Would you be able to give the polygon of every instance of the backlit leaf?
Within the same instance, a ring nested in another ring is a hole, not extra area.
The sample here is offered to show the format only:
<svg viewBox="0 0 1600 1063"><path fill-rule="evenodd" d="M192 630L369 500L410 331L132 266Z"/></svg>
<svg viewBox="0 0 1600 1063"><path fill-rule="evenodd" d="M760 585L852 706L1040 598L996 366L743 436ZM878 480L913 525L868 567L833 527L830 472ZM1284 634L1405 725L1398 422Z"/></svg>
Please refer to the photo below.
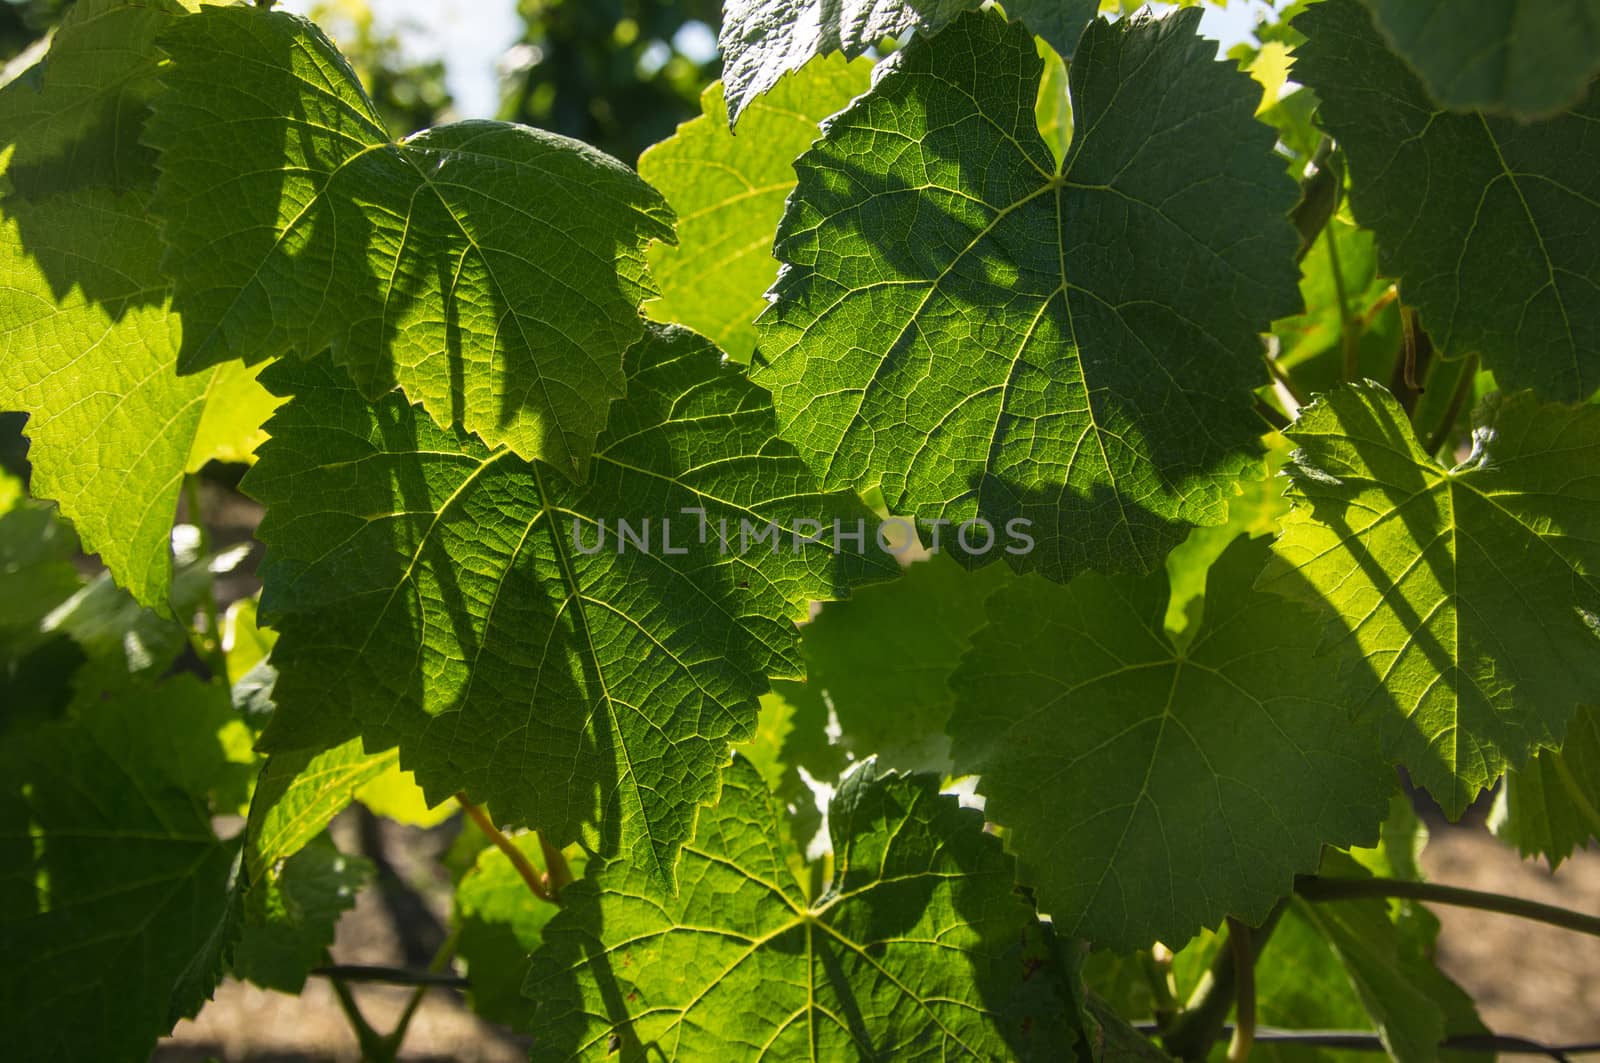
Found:
<svg viewBox="0 0 1600 1063"><path fill-rule="evenodd" d="M621 861L604 863L564 893L564 909L544 928L544 946L536 955L526 991L536 1003L534 1061L601 1058L618 1051L620 1060L758 1058L839 1060L1068 1059L1073 1039L1063 968L1029 906L1013 891L1011 862L997 839L982 832L982 816L937 793L933 777L882 775L869 763L848 776L830 810L837 873L822 893L811 898L786 866L778 810L755 769L738 759L725 772L720 801L702 812L695 839L685 850L677 896L660 897L645 870Z"/></svg>
<svg viewBox="0 0 1600 1063"><path fill-rule="evenodd" d="M1396 400L1371 382L1333 391L1304 409L1287 435L1298 448L1289 464L1291 504L1264 587L1327 602L1328 644L1356 649L1352 708L1376 720L1385 749L1455 817L1479 792L1540 747L1558 743L1573 712L1600 688L1600 431L1600 405L1574 408L1540 404L1530 395L1492 396L1478 412L1473 454L1455 468L1442 467L1423 451Z"/></svg>

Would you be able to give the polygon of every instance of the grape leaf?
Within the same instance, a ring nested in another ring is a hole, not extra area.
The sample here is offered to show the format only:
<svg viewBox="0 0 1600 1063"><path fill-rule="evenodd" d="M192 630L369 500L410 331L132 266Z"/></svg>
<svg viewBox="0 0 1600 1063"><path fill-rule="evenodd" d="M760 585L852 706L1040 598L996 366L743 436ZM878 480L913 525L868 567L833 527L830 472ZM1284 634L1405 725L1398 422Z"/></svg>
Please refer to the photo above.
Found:
<svg viewBox="0 0 1600 1063"><path fill-rule="evenodd" d="M795 181L793 161L818 137L818 124L869 87L871 63L863 58L850 63L836 56L816 59L780 81L770 94L749 106L737 137L732 136L720 82L709 86L701 95L702 116L681 125L672 137L646 150L639 158L639 174L661 192L678 217L677 245L655 244L649 250L650 275L661 294L644 307L653 319L685 325L711 338L735 360L748 363L755 344L754 320L766 304L764 294L778 274L778 264L771 254L772 236Z"/></svg>
<svg viewBox="0 0 1600 1063"><path fill-rule="evenodd" d="M297 994L303 990L309 971L325 962L328 948L333 944L337 919L355 904L357 894L373 868L368 860L341 854L324 833L251 885L245 896L241 934L233 950L231 973L265 988Z"/></svg>
<svg viewBox="0 0 1600 1063"><path fill-rule="evenodd" d="M1251 389L1266 380L1257 333L1300 305L1292 267L1296 234L1285 217L1296 192L1271 152L1273 134L1251 117L1260 92L1246 74L1211 60L1214 45L1196 33L1198 11L1090 25L1070 71L1076 134L1060 173L1035 124L1041 62L1027 33L992 14L968 14L932 39L919 38L882 65L874 89L828 123L828 133L797 164L799 183L780 228L777 251L785 266L759 324L759 352L772 363L757 378L773 390L782 429L830 487L881 485L889 511L960 524L982 518L996 530L1031 520L1038 546L1007 561L1064 580L1083 568L1153 568L1193 525L1221 523L1234 481L1259 464L1261 422L1252 409ZM951 550L971 565L1003 553Z"/></svg>
<svg viewBox="0 0 1600 1063"><path fill-rule="evenodd" d="M1525 857L1544 856L1553 871L1575 850L1587 846L1592 839L1600 839L1600 707L1588 704L1573 717L1560 750L1543 750L1521 769L1508 772L1489 823L1498 837L1516 846Z"/></svg>
<svg viewBox="0 0 1600 1063"><path fill-rule="evenodd" d="M0 222L0 329L8 354L0 363L0 407L28 411L35 494L57 501L84 541L140 604L171 615L172 563L168 540L184 473L214 456L235 456L250 446L274 400L250 378L239 379L223 368L183 377L174 374L180 325L167 306L166 281L155 267L160 255L159 231L146 215L141 195L90 190L27 204L9 203L11 217ZM74 275L83 281L56 301L50 276Z"/></svg>
<svg viewBox="0 0 1600 1063"><path fill-rule="evenodd" d="M177 0L80 0L65 12L44 60L0 90L0 143L16 145L6 171L14 190L29 200L92 188L131 191L152 187L156 175L154 150L140 141L148 107L158 91L156 37L190 6Z"/></svg>
<svg viewBox="0 0 1600 1063"><path fill-rule="evenodd" d="M1423 78L1431 97L1453 110L1506 112L1523 119L1541 117L1561 109L1583 95L1600 67L1600 1L1588 0L1367 0L1375 21L1395 50Z"/></svg>
<svg viewBox="0 0 1600 1063"><path fill-rule="evenodd" d="M1289 465L1291 507L1262 586L1290 594L1325 598L1329 620L1325 644L1349 644L1356 649L1352 707L1376 718L1383 746L1454 818L1507 767L1520 765L1537 747L1556 745L1573 711L1600 689L1600 448L1600 406L1572 408L1540 404L1527 394L1489 399L1478 411L1474 453L1460 465L1446 470L1423 451L1396 400L1371 382L1331 392L1303 410L1287 435L1298 448Z"/></svg>
<svg viewBox="0 0 1600 1063"><path fill-rule="evenodd" d="M901 577L890 583L861 589L845 601L826 604L801 633L808 689L825 694L841 729L840 744L858 760L876 754L884 768L949 771L949 743L943 732L954 699L946 682L983 620L983 599L1006 581L1006 572L998 567L968 573L943 553L908 566ZM803 765L819 777L832 778L826 767L807 760Z"/></svg>
<svg viewBox="0 0 1600 1063"><path fill-rule="evenodd" d="M456 923L459 928L457 955L465 961L470 985L469 998L474 1010L483 1017L529 1032L533 1005L521 993L531 966L531 954L540 946L543 930L559 907L536 897L504 852L491 845L480 851L473 866L461 877L455 896ZM537 870L546 870L537 834L520 834L510 840ZM580 875L586 860L577 846L567 849L569 868Z"/></svg>
<svg viewBox="0 0 1600 1063"><path fill-rule="evenodd" d="M1066 1059L1072 1053L1064 972L1032 910L1013 890L1011 859L982 828L982 816L937 793L934 777L881 774L868 762L846 778L829 811L837 872L824 893L810 899L788 868L779 844L781 815L755 768L738 758L725 771L720 801L702 812L695 838L685 849L677 896L661 897L646 870L623 861L591 863L587 876L563 892L563 908L547 926L525 992L534 999L535 1061L592 1058L620 1050L620 1059L804 1058L833 1060Z"/></svg>
<svg viewBox="0 0 1600 1063"><path fill-rule="evenodd" d="M41 64L0 91L0 139L14 143L7 170L12 192L0 205L6 217L0 233L0 331L13 355L0 364L0 407L28 410L36 494L57 500L85 540L140 603L167 614L171 572L167 539L182 477L214 457L242 461L253 447L273 400L241 366L180 379L174 374L180 326L169 311L168 282L156 266L162 252L158 228L147 215L147 198L155 182L154 153L139 142L149 101L157 90L155 37L185 10L176 0L90 1L72 7Z"/></svg>
<svg viewBox="0 0 1600 1063"><path fill-rule="evenodd" d="M735 124L757 97L773 89L784 75L799 69L815 56L840 53L849 58L857 58L886 39L899 38L915 29L924 34L934 34L961 13L980 6L980 0L750 0L730 0L725 5L720 36L730 119ZM1024 21L1064 57L1071 57L1084 27L1095 14L1098 0L1015 0L1005 5L1008 15Z"/></svg>
<svg viewBox="0 0 1600 1063"><path fill-rule="evenodd" d="M1595 130L1600 122L1600 83L1591 86L1583 99L1550 120L1528 124L1479 114L1452 114L1435 105L1402 60L1387 50L1367 11L1357 0L1329 0L1312 6L1294 22L1310 39L1297 51L1295 77L1314 88L1322 101L1318 121L1339 140L1352 176L1351 203L1357 220L1376 234L1382 272L1399 277L1402 301L1418 308L1434 344L1451 357L1478 351L1504 388L1535 388L1548 399L1579 400L1600 388L1600 245L1592 236L1600 221L1600 168L1592 165Z"/></svg>
<svg viewBox="0 0 1600 1063"><path fill-rule="evenodd" d="M632 171L590 147L552 134L502 123L461 122L392 143L351 68L318 28L298 16L243 7L210 7L173 25L161 40L171 57L145 140L161 149L161 176L153 208L165 221L166 269L175 279L174 306L185 322L179 365L186 372L241 356L249 363L293 349L310 358L329 346L370 399L398 384L441 425L460 424L490 441L581 476L610 401L623 392L622 353L642 333L638 304L647 293L642 246L651 239L672 240L670 209Z"/></svg>
<svg viewBox="0 0 1600 1063"><path fill-rule="evenodd" d="M1280 596L1252 591L1251 584L1268 556L1267 541L1240 538L1212 566L1207 583L1203 626L1180 652L1163 629L1168 586L1164 572L1145 577L1084 575L1065 588L1035 579L1018 580L988 598L988 619L952 679L957 704L949 726L958 771L978 773L989 818L1010 830L1009 843L1019 859L1019 873L1061 932L1125 950L1158 940L1176 945L1231 913L1257 925L1291 886L1293 873L1315 869L1321 846L1375 838L1394 780L1366 729L1352 723L1327 661L1311 659L1318 638L1316 614Z"/></svg>
<svg viewBox="0 0 1600 1063"><path fill-rule="evenodd" d="M326 747L359 731L369 750L394 746L433 802L463 790L505 819L541 828L563 845L579 838L609 854L620 848L668 880L677 849L691 833L696 804L712 797L727 743L749 738L768 675L796 676L801 666L795 621L806 616L806 600L840 597L852 582L897 571L891 557L795 540L800 521L877 526L854 495L817 493L807 468L775 435L770 400L705 340L680 328L655 326L629 353L628 401L615 405L587 484L573 485L541 465L432 424L394 394L372 406L321 361L276 365L268 380L297 393L269 425L273 435L243 487L269 507L258 534L267 544L262 612L281 634L275 649L277 712L263 740L270 748ZM775 521L783 536L742 550L744 522L762 529ZM620 537L622 521L651 537L651 549Z"/></svg>
<svg viewBox="0 0 1600 1063"><path fill-rule="evenodd" d="M94 702L76 719L42 725L6 739L0 754L0 948L8 960L0 974L0 1039L14 1057L36 1062L144 1058L179 1015L194 1015L220 974L186 978L191 960L210 945L209 928L220 922L238 846L215 838L200 781L224 763L220 744L207 742L189 713L164 700L164 689L131 688L121 696ZM131 733L145 735L143 744L125 741Z"/></svg>

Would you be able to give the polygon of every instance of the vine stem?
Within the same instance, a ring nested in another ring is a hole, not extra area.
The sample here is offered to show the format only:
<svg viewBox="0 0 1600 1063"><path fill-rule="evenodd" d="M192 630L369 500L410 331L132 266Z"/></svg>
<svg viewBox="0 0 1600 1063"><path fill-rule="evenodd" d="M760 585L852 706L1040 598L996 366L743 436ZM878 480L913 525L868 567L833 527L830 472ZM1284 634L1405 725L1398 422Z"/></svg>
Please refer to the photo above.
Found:
<svg viewBox="0 0 1600 1063"><path fill-rule="evenodd" d="M1183 1010L1163 1033L1162 1042L1168 1053L1183 1060L1203 1060L1220 1037L1228 1014L1234 1005L1238 975L1230 928L1230 942L1218 951L1210 967L1201 977ZM1251 933L1249 943L1252 961L1259 957L1288 906L1286 898L1280 900L1260 926Z"/></svg>
<svg viewBox="0 0 1600 1063"><path fill-rule="evenodd" d="M534 895L546 902L557 903L550 884L532 864L527 857L492 821L482 807L470 801L464 792L457 794L457 800L468 815L501 852L505 854Z"/></svg>
<svg viewBox="0 0 1600 1063"><path fill-rule="evenodd" d="M1255 956L1250 928L1233 916L1227 916L1227 922L1230 951L1233 955L1236 985L1235 994L1235 1012L1236 1022L1226 1053L1227 1063L1245 1063L1253 1045L1256 1025Z"/></svg>
<svg viewBox="0 0 1600 1063"><path fill-rule="evenodd" d="M1472 393L1478 366L1478 355L1474 353L1468 357L1462 368L1460 377L1449 399L1446 410L1440 422L1429 436L1425 444L1428 455L1435 455L1449 439L1450 432L1468 396Z"/></svg>
<svg viewBox="0 0 1600 1063"><path fill-rule="evenodd" d="M330 964L314 968L308 973L313 976L335 979L348 983L362 983L413 987L422 985L461 989L469 987L468 980L458 975L378 965L350 964Z"/></svg>
<svg viewBox="0 0 1600 1063"><path fill-rule="evenodd" d="M1301 876L1296 879L1295 893L1307 901L1318 902L1365 898L1392 897L1466 907L1512 915L1586 934L1600 937L1600 917L1516 897L1432 883L1377 877L1361 879L1327 878L1316 876Z"/></svg>
<svg viewBox="0 0 1600 1063"><path fill-rule="evenodd" d="M1308 404L1308 399L1300 390L1276 359L1268 355L1265 359L1269 373L1273 378L1295 402L1298 407L1303 407Z"/></svg>
<svg viewBox="0 0 1600 1063"><path fill-rule="evenodd" d="M364 1060L380 1058L385 1049L385 1040L367 1021L344 979L340 977L331 977L330 982L338 1003L355 1035ZM325 951L324 960L331 959Z"/></svg>

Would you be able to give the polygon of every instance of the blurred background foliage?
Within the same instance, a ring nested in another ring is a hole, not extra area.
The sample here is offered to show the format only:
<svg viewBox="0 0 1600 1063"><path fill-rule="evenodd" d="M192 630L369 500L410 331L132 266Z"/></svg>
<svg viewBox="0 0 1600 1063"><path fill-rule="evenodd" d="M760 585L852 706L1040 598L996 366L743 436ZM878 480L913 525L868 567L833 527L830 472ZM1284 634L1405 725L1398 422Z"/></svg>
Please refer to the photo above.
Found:
<svg viewBox="0 0 1600 1063"><path fill-rule="evenodd" d="M526 27L523 39L508 52L503 67L504 100L498 117L537 126L591 143L631 164L643 149L671 134L677 124L699 114L698 93L721 74L715 43L721 4L716 0L522 0L517 4Z"/></svg>

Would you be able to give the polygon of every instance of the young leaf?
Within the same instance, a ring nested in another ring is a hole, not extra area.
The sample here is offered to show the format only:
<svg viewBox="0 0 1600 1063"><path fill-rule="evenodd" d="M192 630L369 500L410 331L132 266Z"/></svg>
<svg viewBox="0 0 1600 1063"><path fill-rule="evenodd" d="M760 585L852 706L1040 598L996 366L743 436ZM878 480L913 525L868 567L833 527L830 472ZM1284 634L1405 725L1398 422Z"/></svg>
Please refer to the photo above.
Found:
<svg viewBox="0 0 1600 1063"><path fill-rule="evenodd" d="M781 848L781 814L755 769L740 758L725 770L721 800L702 812L694 841L686 847L676 897L660 896L646 870L619 860L591 866L585 878L563 892L564 908L547 926L525 990L534 1001L535 1061L564 1060L621 1051L621 1058L729 1059L762 1056L832 1060L1067 1059L1073 1049L1065 973L1033 911L1013 890L1011 859L982 828L982 816L937 793L933 776L880 775L870 762L847 777L829 811L837 872L823 894L809 898L788 867Z"/></svg>
<svg viewBox="0 0 1600 1063"><path fill-rule="evenodd" d="M161 149L161 175L154 210L166 220L167 270L176 280L174 306L185 320L180 366L188 371L239 357L251 362L292 350L310 358L329 346L369 399L398 384L441 425L460 424L491 442L549 462L566 475L582 475L611 400L623 392L622 354L641 332L638 304L646 293L643 245L652 239L671 240L671 211L634 173L594 149L556 135L504 123L462 122L392 143L347 63L317 27L297 16L242 7L210 7L173 25L161 42L171 55L146 139Z"/></svg>
<svg viewBox="0 0 1600 1063"><path fill-rule="evenodd" d="M738 362L748 362L755 343L754 320L766 304L764 294L778 274L778 265L772 254L772 236L796 181L792 162L818 137L818 124L868 88L872 63L864 58L850 63L836 56L812 60L747 109L737 138L731 134L721 83L711 85L700 95L704 115L682 125L672 137L646 150L639 158L639 174L663 194L678 217L677 245L655 244L649 250L650 274L661 295L644 307L653 319L685 325L709 337Z"/></svg>
<svg viewBox="0 0 1600 1063"><path fill-rule="evenodd" d="M1591 237L1600 220L1600 167L1594 166L1594 130L1600 121L1600 83L1592 84L1581 100L1548 120L1529 124L1475 113L1453 114L1433 103L1405 62L1388 50L1359 0L1327 0L1311 6L1294 24L1310 38L1297 52L1295 77L1314 88L1321 99L1320 123L1338 139L1352 172L1351 201L1357 220L1377 235L1381 271L1399 278L1403 302L1418 308L1434 344L1450 356L1478 352L1504 388L1532 387L1548 398L1578 400L1600 389L1600 247Z"/></svg>
<svg viewBox="0 0 1600 1063"><path fill-rule="evenodd" d="M1348 644L1356 650L1352 706L1376 718L1384 746L1455 817L1509 766L1519 766L1536 748L1557 744L1573 711L1600 687L1600 418L1600 405L1575 408L1542 405L1526 394L1492 398L1478 411L1474 453L1459 466L1446 470L1423 451L1397 402L1382 387L1369 383L1333 391L1304 409L1287 435L1299 447L1289 465L1291 503L1263 587L1327 601L1329 644Z"/></svg>
<svg viewBox="0 0 1600 1063"><path fill-rule="evenodd" d="M1523 768L1508 772L1489 825L1502 840L1514 845L1526 857L1543 856L1554 871L1574 850L1586 847L1592 839L1600 839L1600 707L1591 704L1579 710L1568 729L1560 750L1543 750Z"/></svg>
<svg viewBox="0 0 1600 1063"><path fill-rule="evenodd" d="M1600 66L1600 1L1584 0L1367 0L1375 21L1397 53L1421 76L1431 97L1453 110L1505 112L1522 119L1544 117L1569 105L1584 94Z"/></svg>
<svg viewBox="0 0 1600 1063"><path fill-rule="evenodd" d="M254 794L246 826L245 862L250 882L265 881L279 863L293 856L323 831L336 815L352 802L358 789L396 764L398 756L393 749L373 754L364 753L357 738L323 751L297 750L273 755L266 760Z"/></svg>
<svg viewBox="0 0 1600 1063"><path fill-rule="evenodd" d="M270 508L259 532L267 545L262 612L282 634L274 650L277 710L263 742L272 749L323 748L359 732L370 750L394 746L433 802L463 790L507 820L539 827L563 845L579 837L608 854L622 850L669 882L676 851L691 833L696 805L712 797L727 743L749 737L768 675L798 676L801 666L795 621L806 616L806 601L840 597L853 582L897 571L889 555L802 541L803 521L864 527L869 545L877 522L853 495L819 493L800 458L775 438L770 399L704 340L682 329L654 326L629 353L628 400L615 405L586 484L574 485L546 466L435 425L395 394L373 406L324 362L278 364L267 379L296 394L269 425L273 435L244 486ZM745 527L763 533L775 522L782 536L746 545Z"/></svg>
<svg viewBox="0 0 1600 1063"><path fill-rule="evenodd" d="M1394 781L1367 730L1351 723L1344 693L1329 681L1330 662L1314 659L1317 615L1294 602L1250 589L1267 556L1267 541L1238 539L1210 569L1202 628L1178 651L1163 628L1167 599L1166 575L1106 577L1085 574L1065 588L1034 579L1018 580L989 598L988 618L951 682L958 696L950 727L957 770L980 773L988 817L1009 830L1021 875L1062 932L1124 950L1159 940L1175 946L1230 913L1257 924L1291 887L1293 874L1315 869L1322 845L1374 840Z"/></svg>
<svg viewBox="0 0 1600 1063"><path fill-rule="evenodd" d="M889 510L958 524L983 518L997 531L1030 520L1038 547L1007 561L1063 581L1082 569L1153 568L1193 525L1221 523L1235 479L1258 465L1260 424L1250 390L1266 380L1258 332L1300 305L1292 265L1296 236L1286 217L1296 192L1271 152L1273 133L1252 118L1259 91L1247 75L1213 60L1214 45L1197 33L1198 10L1167 17L1092 23L1070 69L1076 135L1060 172L1036 125L1035 106L1042 63L1028 34L991 13L966 15L932 39L918 38L886 63L872 91L830 121L825 137L798 161L799 183L780 228L777 253L786 264L759 325L759 352L772 363L757 379L773 388L782 428L830 487L881 485ZM1001 555L957 550L969 565Z"/></svg>
<svg viewBox="0 0 1600 1063"><path fill-rule="evenodd" d="M93 703L82 719L47 724L6 739L0 753L0 949L8 960L0 971L0 1040L15 1058L44 1063L145 1058L178 1015L194 1015L222 972L218 969L191 975L190 962L211 945L209 929L221 923L238 844L217 841L200 781L224 763L220 745L206 737L190 714L163 700L164 687ZM126 742L136 732L147 741Z"/></svg>

